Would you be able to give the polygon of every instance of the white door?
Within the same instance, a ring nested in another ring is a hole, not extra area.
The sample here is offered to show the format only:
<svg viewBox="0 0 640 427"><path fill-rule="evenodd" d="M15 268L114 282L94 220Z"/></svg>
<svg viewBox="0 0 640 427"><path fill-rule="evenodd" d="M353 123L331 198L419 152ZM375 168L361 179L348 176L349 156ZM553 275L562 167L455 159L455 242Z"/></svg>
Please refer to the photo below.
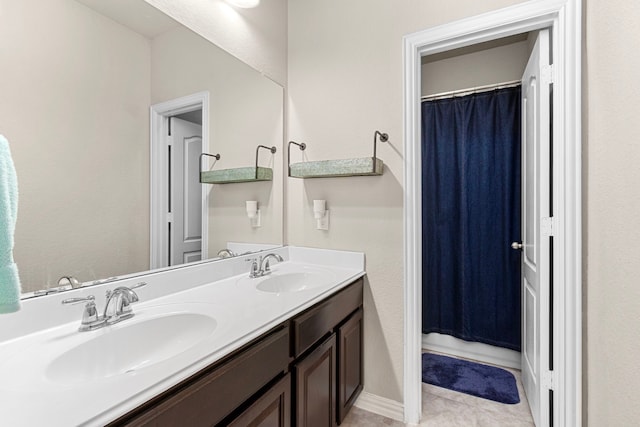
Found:
<svg viewBox="0 0 640 427"><path fill-rule="evenodd" d="M199 182L199 157L202 152L202 131L201 126L172 116L170 122L171 137L169 174L170 184L169 204L170 208L169 223L170 230L169 253L169 265L176 265L200 260L202 248L202 188Z"/></svg>
<svg viewBox="0 0 640 427"><path fill-rule="evenodd" d="M548 30L541 30L538 35L533 51L526 67L522 80L522 194L523 201L522 236L522 329L522 379L525 391L536 426L540 427L549 425L549 391L545 386L544 379L549 372L549 344L550 258L550 237L548 232L551 213L550 208L550 77L550 43Z"/></svg>

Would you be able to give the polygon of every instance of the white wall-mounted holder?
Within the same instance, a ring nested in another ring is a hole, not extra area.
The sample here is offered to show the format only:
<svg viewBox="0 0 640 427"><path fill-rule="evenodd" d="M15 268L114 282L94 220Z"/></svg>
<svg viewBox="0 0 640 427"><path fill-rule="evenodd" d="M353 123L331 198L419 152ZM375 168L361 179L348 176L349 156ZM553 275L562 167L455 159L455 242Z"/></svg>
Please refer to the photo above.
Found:
<svg viewBox="0 0 640 427"><path fill-rule="evenodd" d="M329 230L329 210L326 209L326 200L313 200L313 207L314 217L316 220L316 229L321 230Z"/></svg>
<svg viewBox="0 0 640 427"><path fill-rule="evenodd" d="M246 209L247 215L250 220L251 226L255 228L261 226L261 214L258 208L258 201L246 201Z"/></svg>

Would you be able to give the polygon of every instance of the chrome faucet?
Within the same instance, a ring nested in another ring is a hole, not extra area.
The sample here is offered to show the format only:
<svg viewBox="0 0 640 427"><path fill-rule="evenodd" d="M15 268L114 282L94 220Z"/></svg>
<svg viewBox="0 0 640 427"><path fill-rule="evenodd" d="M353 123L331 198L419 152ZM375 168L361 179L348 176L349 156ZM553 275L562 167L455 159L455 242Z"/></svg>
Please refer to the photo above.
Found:
<svg viewBox="0 0 640 427"><path fill-rule="evenodd" d="M106 294L107 301L105 307L103 316L106 324L113 324L125 320L134 316L131 306L131 303L138 302L139 300L138 295L130 288L121 286L116 288L112 291L108 290Z"/></svg>
<svg viewBox="0 0 640 427"><path fill-rule="evenodd" d="M272 257L279 262L283 262L283 258L279 255L274 253L270 253L260 258L258 262L255 258L248 260L252 262L251 267L249 278L253 278L261 277L271 273L269 261Z"/></svg>
<svg viewBox="0 0 640 427"><path fill-rule="evenodd" d="M260 258L260 269L261 275L266 275L271 273L269 261L270 258L274 258L275 260L279 262L283 262L283 258L279 255L274 253L270 253Z"/></svg>
<svg viewBox="0 0 640 427"><path fill-rule="evenodd" d="M139 301L138 295L132 289L145 286L146 282L141 282L129 288L122 286L116 288L112 291L107 289L106 294L107 300L103 315L99 315L97 309L94 295L86 296L88 297L64 299L61 304L76 304L82 302L87 302L85 306L79 332L94 330L123 321L134 316L130 304Z"/></svg>

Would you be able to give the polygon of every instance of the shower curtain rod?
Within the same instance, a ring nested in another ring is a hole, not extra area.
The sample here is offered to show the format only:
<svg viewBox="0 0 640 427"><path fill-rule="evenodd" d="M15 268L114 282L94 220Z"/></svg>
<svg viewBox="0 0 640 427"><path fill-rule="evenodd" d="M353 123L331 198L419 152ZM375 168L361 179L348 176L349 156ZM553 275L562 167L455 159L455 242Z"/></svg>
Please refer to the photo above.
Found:
<svg viewBox="0 0 640 427"><path fill-rule="evenodd" d="M498 89L519 86L521 83L520 79L511 81L500 83L481 86L470 88L451 91L435 94L423 96L421 97L421 101L430 100L452 98L458 96L462 96L477 93Z"/></svg>

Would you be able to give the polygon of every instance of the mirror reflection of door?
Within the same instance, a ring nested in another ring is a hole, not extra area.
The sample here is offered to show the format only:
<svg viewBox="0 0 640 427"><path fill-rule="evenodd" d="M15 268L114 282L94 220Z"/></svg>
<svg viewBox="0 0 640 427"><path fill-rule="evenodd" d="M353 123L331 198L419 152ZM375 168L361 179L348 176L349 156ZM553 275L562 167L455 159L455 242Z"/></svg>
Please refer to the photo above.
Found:
<svg viewBox="0 0 640 427"><path fill-rule="evenodd" d="M202 111L198 110L169 118L169 132L170 136L168 177L169 181L169 213L168 217L169 237L169 256L168 265L177 265L201 260L202 248L202 192L199 177L198 161L202 150Z"/></svg>

